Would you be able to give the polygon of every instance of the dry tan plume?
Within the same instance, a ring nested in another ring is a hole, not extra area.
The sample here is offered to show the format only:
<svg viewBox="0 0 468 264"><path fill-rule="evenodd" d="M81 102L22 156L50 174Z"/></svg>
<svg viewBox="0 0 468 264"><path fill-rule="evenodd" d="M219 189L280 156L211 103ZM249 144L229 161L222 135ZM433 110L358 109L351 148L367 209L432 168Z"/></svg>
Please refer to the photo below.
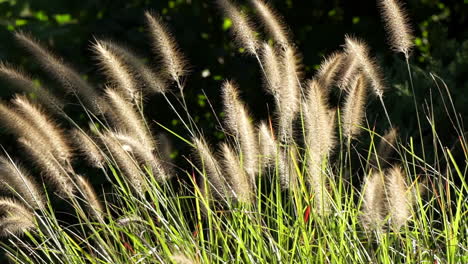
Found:
<svg viewBox="0 0 468 264"><path fill-rule="evenodd" d="M147 148L153 150L155 147L155 142L153 138L147 128L144 121L141 116L136 110L132 103L127 100L123 95L114 89L106 88L105 93L108 103L111 107L111 110L107 112L107 116L108 116L110 120L112 125L117 129L121 130L127 134L135 138L143 145Z"/></svg>
<svg viewBox="0 0 468 264"><path fill-rule="evenodd" d="M43 192L25 168L6 157L0 157L0 189L14 193L17 198L24 201L30 206L35 209L41 209L45 208L45 196Z"/></svg>
<svg viewBox="0 0 468 264"><path fill-rule="evenodd" d="M221 146L221 150L223 154L223 163L225 172L236 200L244 203L248 203L252 202L254 191L252 187L254 179L250 178L242 167L240 162L239 157L225 142Z"/></svg>
<svg viewBox="0 0 468 264"><path fill-rule="evenodd" d="M141 170L137 164L137 161L132 157L131 153L131 149L120 143L112 134L107 133L105 134L100 134L100 138L105 146L109 152L111 159L114 163L113 165L117 166L121 173L123 173L127 180L127 183L135 190L138 195L143 195L147 185L144 176L141 171Z"/></svg>
<svg viewBox="0 0 468 264"><path fill-rule="evenodd" d="M130 151L135 157L139 161L145 166L150 169L152 173L159 182L165 181L165 180L169 179L170 175L166 171L161 161L154 155L152 150L134 138L128 135L121 133L116 133L110 132L109 135L111 135L120 142L120 144Z"/></svg>
<svg viewBox="0 0 468 264"><path fill-rule="evenodd" d="M339 74L346 56L342 53L336 52L325 58L323 62L322 62L318 71L315 78L323 89L328 90L330 89L337 79L338 74Z"/></svg>
<svg viewBox="0 0 468 264"><path fill-rule="evenodd" d="M31 141L26 138L19 138L18 141L23 147L29 155L30 159L40 168L42 172L47 178L50 182L54 184L57 191L60 195L66 198L70 198L74 196L75 188L71 178L69 174L69 168L62 165L57 160L51 153L39 146L35 141Z"/></svg>
<svg viewBox="0 0 468 264"><path fill-rule="evenodd" d="M261 122L258 128L259 142L260 155L262 167L272 166L274 165L276 161L277 151L277 143L273 136L272 132L268 127L265 122Z"/></svg>
<svg viewBox="0 0 468 264"><path fill-rule="evenodd" d="M226 114L226 124L232 134L234 135L240 146L242 161L242 165L250 177L255 177L258 172L258 149L256 131L250 119L251 119L244 104L240 100L237 87L233 82L227 81L223 85L223 91L224 107Z"/></svg>
<svg viewBox="0 0 468 264"><path fill-rule="evenodd" d="M174 39L169 32L166 25L163 22L161 18L147 11L145 14L151 37L153 42L152 44L155 51L160 57L163 63L163 69L165 69L167 74L175 81L178 83L181 83L181 77L187 73L186 63L184 58L177 45Z"/></svg>
<svg viewBox="0 0 468 264"><path fill-rule="evenodd" d="M92 47L94 52L98 58L99 64L102 70L111 83L111 86L115 87L121 90L127 99L138 101L140 97L141 91L137 88L137 84L133 74L125 63L118 54L117 55L111 47L112 43L105 41L101 41L97 40Z"/></svg>
<svg viewBox="0 0 468 264"><path fill-rule="evenodd" d="M342 66L339 72L338 77L337 85L340 89L344 90L348 90L352 82L353 78L355 78L355 76L361 72L360 66L356 56L352 55L345 54L343 60Z"/></svg>
<svg viewBox="0 0 468 264"><path fill-rule="evenodd" d="M360 65L363 71L369 79L374 92L377 96L382 97L384 92L385 88L382 75L380 68L374 59L370 57L369 51L367 45L361 40L346 35L345 42L345 50L348 55L354 56Z"/></svg>
<svg viewBox="0 0 468 264"><path fill-rule="evenodd" d="M203 171L207 179L211 192L219 198L226 198L230 196L230 192L227 185L220 166L217 160L210 149L210 148L206 142L203 138L194 138L193 140L195 148L201 163L203 167ZM202 185L203 190L206 191L206 187L204 183Z"/></svg>
<svg viewBox="0 0 468 264"><path fill-rule="evenodd" d="M5 215L3 218L0 218L0 236L7 236L12 234L16 235L20 235L27 231L34 229L36 227L33 212L28 209L19 202L15 200L7 198L0 198L0 212Z"/></svg>
<svg viewBox="0 0 468 264"><path fill-rule="evenodd" d="M90 182L84 177L80 175L75 176L77 180L77 184L81 192L84 197L85 202L86 202L90 212L96 220L101 221L99 222L104 222L103 216L105 212L103 206Z"/></svg>
<svg viewBox="0 0 468 264"><path fill-rule="evenodd" d="M43 105L47 107L51 110L57 110L56 107L61 108L63 107L63 102L51 93L46 89L38 84L29 76L24 72L10 65L4 63L0 63L0 77L6 80L10 83L17 89L28 94L34 94L37 98L39 102Z"/></svg>
<svg viewBox="0 0 468 264"><path fill-rule="evenodd" d="M105 159L100 149L94 140L85 132L79 129L73 129L71 133L74 143L76 147L86 159L89 163L91 165L97 168L103 168L105 163Z"/></svg>
<svg viewBox="0 0 468 264"><path fill-rule="evenodd" d="M399 230L408 220L412 214L412 203L413 195L409 187L407 186L404 174L401 168L397 166L393 166L388 172L387 178L388 178L387 186L388 202L388 209L390 216L392 225L394 229Z"/></svg>
<svg viewBox="0 0 468 264"><path fill-rule="evenodd" d="M335 135L334 131L335 125L333 121L334 116L332 111L329 108L326 95L320 85L315 79L308 82L307 99L304 105L304 117L306 136L306 143L314 155L319 155L321 160L327 156L332 151L335 140Z"/></svg>
<svg viewBox="0 0 468 264"><path fill-rule="evenodd" d="M334 132L334 124L327 101L326 95L320 85L315 79L308 82L307 100L304 104L304 109L305 137L308 174L307 181L315 198L315 207L319 213L325 213L328 209L328 201L326 189L328 183L326 174L322 168L322 164L328 157L333 147L335 139Z"/></svg>
<svg viewBox="0 0 468 264"><path fill-rule="evenodd" d="M63 159L56 156L57 150L52 146L48 137L47 137L19 113L13 110L9 107L0 103L0 123L13 134L17 137L19 142L25 149L29 157L42 171L55 186L60 193L69 197L73 195L73 186L67 173L71 168L68 163L68 159Z"/></svg>
<svg viewBox="0 0 468 264"><path fill-rule="evenodd" d="M249 20L247 16L242 12L228 0L218 0L218 4L225 13L233 23L232 30L235 37L240 46L244 47L249 53L253 55L257 55L257 51L259 48L259 44L256 35L255 29L253 25Z"/></svg>
<svg viewBox="0 0 468 264"><path fill-rule="evenodd" d="M90 109L95 110L99 109L97 102L98 97L96 92L92 86L87 82L74 70L69 66L64 63L62 59L53 54L32 37L22 32L16 32L15 35L16 39L35 57L45 71L47 72L63 85L65 89L77 95Z"/></svg>
<svg viewBox="0 0 468 264"><path fill-rule="evenodd" d="M386 199L385 190L385 183L384 174L380 172L375 172L370 175L366 177L363 187L363 194L362 222L364 227L368 230L381 230L383 225L386 212L386 208L385 203Z"/></svg>
<svg viewBox="0 0 468 264"><path fill-rule="evenodd" d="M263 43L262 56L261 55L263 65L265 72L264 80L265 86L267 91L275 97L276 101L279 101L280 91L282 85L281 70L281 65L276 50L272 46L267 43Z"/></svg>
<svg viewBox="0 0 468 264"><path fill-rule="evenodd" d="M379 0L378 3L384 21L386 25L386 29L388 33L391 45L394 50L405 54L406 58L408 58L411 50L414 45L413 41L414 37L410 26L409 19L406 12L403 8L403 4L398 0Z"/></svg>
<svg viewBox="0 0 468 264"><path fill-rule="evenodd" d="M17 107L17 110L30 125L47 140L47 144L49 144L55 157L63 164L69 164L73 155L71 148L66 138L63 130L59 128L57 124L48 118L46 114L37 106L32 103L26 98L22 96L18 96L13 100L13 104Z"/></svg>
<svg viewBox="0 0 468 264"><path fill-rule="evenodd" d="M356 77L356 78L352 85L346 98L346 101L343 108L342 120L343 128L343 133L346 138L351 139L355 137L360 133L361 129L362 120L364 116L365 109L366 91L367 90L366 81L365 77L361 74Z"/></svg>
<svg viewBox="0 0 468 264"><path fill-rule="evenodd" d="M289 36L287 30L287 28L280 17L273 8L262 0L251 0L252 3L259 15L265 28L270 35L276 43L283 47L290 46Z"/></svg>
<svg viewBox="0 0 468 264"><path fill-rule="evenodd" d="M168 87L167 86L166 81L161 78L160 74L153 70L143 62L143 59L124 47L121 46L114 43L110 43L109 47L114 50L131 69L133 73L138 80L140 84L144 87L147 93L165 93Z"/></svg>
<svg viewBox="0 0 468 264"><path fill-rule="evenodd" d="M277 112L279 120L279 128L280 140L283 142L287 142L291 140L293 136L293 123L299 110L301 92L300 94L300 76L301 76L299 59L297 53L293 47L288 46L284 51L282 58L281 71L282 83L279 96L279 107Z"/></svg>

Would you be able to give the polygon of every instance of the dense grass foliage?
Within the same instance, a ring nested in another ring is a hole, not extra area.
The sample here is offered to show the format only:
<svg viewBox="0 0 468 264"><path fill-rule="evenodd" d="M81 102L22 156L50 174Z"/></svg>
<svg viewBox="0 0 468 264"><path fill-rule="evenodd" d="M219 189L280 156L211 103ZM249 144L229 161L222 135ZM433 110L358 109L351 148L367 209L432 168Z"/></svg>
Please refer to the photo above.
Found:
<svg viewBox="0 0 468 264"><path fill-rule="evenodd" d="M245 67L245 72L257 70L262 74L263 91L267 93L269 114L262 117L245 102L244 90L233 78L226 79L215 97L205 102L221 101L223 113L213 111L222 140L213 142L206 134L212 134L192 114L186 91L190 86L190 64L166 21L156 13L145 12L148 48L152 48L157 67L138 56L131 49L107 39L96 38L90 47L104 80L101 85L93 83L28 33L15 32L16 40L66 96L49 89L19 68L7 63L0 65L0 76L21 91L12 100L0 102L0 123L7 136L14 140L14 151L3 150L0 160L1 195L0 202L0 245L7 259L13 263L353 263L467 263L468 229L465 216L468 211L466 174L468 156L466 134L450 89L436 73L426 73L431 84L425 97L415 97L415 73L411 61L415 41L410 20L401 3L395 0L379 0L378 5L392 49L400 57L403 82L408 82L417 133L415 137L401 137L389 114L385 96L392 87L364 36L344 35L342 46L325 58L311 79L305 77L301 54L286 23L273 6L261 0L249 1L254 13L247 13L230 0L218 0L218 7L226 18L235 43L247 60L257 61L258 68ZM183 132L176 131L145 112L149 99L159 97L159 108L169 108L183 127ZM449 130L459 139L455 142L439 135L439 119L449 120ZM190 150L174 162L170 142L177 142ZM70 110L82 112L78 120L66 112ZM444 112L434 111L434 105L443 105Z"/></svg>

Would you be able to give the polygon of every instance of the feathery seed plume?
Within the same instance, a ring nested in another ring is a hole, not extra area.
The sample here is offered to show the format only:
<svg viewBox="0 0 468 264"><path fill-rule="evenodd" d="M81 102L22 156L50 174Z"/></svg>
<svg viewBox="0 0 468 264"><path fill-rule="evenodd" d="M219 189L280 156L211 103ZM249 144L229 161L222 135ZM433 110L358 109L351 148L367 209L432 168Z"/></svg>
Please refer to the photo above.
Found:
<svg viewBox="0 0 468 264"><path fill-rule="evenodd" d="M340 70L338 76L337 86L342 90L347 90L349 89L353 79L358 74L361 72L360 66L356 56L347 54L344 55L344 56L342 65Z"/></svg>
<svg viewBox="0 0 468 264"><path fill-rule="evenodd" d="M300 94L300 78L299 63L298 56L294 48L288 46L284 51L282 61L282 83L279 96L279 111L277 111L279 116L279 126L280 140L283 142L287 142L291 140L293 136L293 123L299 110L301 92Z"/></svg>
<svg viewBox="0 0 468 264"><path fill-rule="evenodd" d="M114 162L117 167L125 176L130 186L140 195L144 195L144 191L146 188L146 181L141 171L136 162L129 152L125 149L124 145L119 142L112 134L109 133L105 134L100 134L100 138L107 149Z"/></svg>
<svg viewBox="0 0 468 264"><path fill-rule="evenodd" d="M411 217L412 213L412 194L406 183L403 171L400 167L395 166L389 170L388 175L388 180L387 187L389 212L391 219L392 226L398 231L407 221Z"/></svg>
<svg viewBox="0 0 468 264"><path fill-rule="evenodd" d="M66 198L70 198L74 196L75 187L70 176L67 171L69 168L65 167L61 164L57 160L48 150L41 147L34 141L29 140L22 137L17 140L23 147L29 155L30 157L42 171L50 182L54 184L58 194Z"/></svg>
<svg viewBox="0 0 468 264"><path fill-rule="evenodd" d="M212 153L206 141L202 138L194 138L193 140L198 155L203 167L203 170L206 175L212 193L216 195L219 198L226 198L230 196L230 193L228 188L220 166L217 160ZM203 191L206 191L206 187L203 182L202 187Z"/></svg>
<svg viewBox="0 0 468 264"><path fill-rule="evenodd" d="M109 132L114 137L124 146L130 147L132 153L134 154L138 161L142 162L143 164L151 169L151 171L155 177L157 179L161 182L168 179L170 176L165 170L163 165L161 161L153 154L152 150L134 138L128 135L120 133L115 133Z"/></svg>
<svg viewBox="0 0 468 264"><path fill-rule="evenodd" d="M32 179L31 175L21 165L17 164L8 158L4 157L0 157L0 189L7 191L12 192L21 200L25 201L28 205L35 209L40 209L45 208L45 197L42 191L38 186L36 182Z"/></svg>
<svg viewBox="0 0 468 264"><path fill-rule="evenodd" d="M103 168L105 161L105 159L100 149L93 139L85 132L79 129L73 129L71 133L76 147L84 156L89 163L91 165L97 168Z"/></svg>
<svg viewBox="0 0 468 264"><path fill-rule="evenodd" d="M33 212L28 209L19 202L15 200L7 198L0 198L0 211L7 216L0 219L0 236L7 236L12 234L17 235L21 235L26 231L34 229L36 226L34 220L34 216Z"/></svg>
<svg viewBox="0 0 468 264"><path fill-rule="evenodd" d="M70 147L68 142L64 135L64 131L59 128L53 121L49 119L43 111L37 106L32 103L26 98L22 96L18 96L13 100L13 104L17 107L17 111L28 121L31 126L35 128L37 132L43 135L43 137L47 139L47 143L51 145L50 146L56 158L64 164L69 163L73 155Z"/></svg>
<svg viewBox="0 0 468 264"><path fill-rule="evenodd" d="M266 29L271 36L272 36L276 43L283 47L283 48L289 46L290 44L287 28L284 24L280 17L273 8L262 0L251 0L252 4L256 9L259 14Z"/></svg>
<svg viewBox="0 0 468 264"><path fill-rule="evenodd" d="M144 63L142 58L141 58L128 49L115 43L111 42L106 42L107 48L113 51L127 66L133 77L137 79L140 85L142 85L147 93L162 93L166 92L167 88L166 81L161 78L159 73L157 73Z"/></svg>
<svg viewBox="0 0 468 264"><path fill-rule="evenodd" d="M250 177L254 178L258 172L258 149L255 129L250 120L250 117L245 106L241 101L239 97L238 90L234 83L227 80L223 85L223 91L224 107L226 114L226 122L230 132L234 134L235 138L238 140L242 154L242 165Z"/></svg>
<svg viewBox="0 0 468 264"><path fill-rule="evenodd" d="M49 138L48 138L25 118L21 115L4 104L0 103L0 123L18 138L18 142L26 149L26 152L33 162L38 166L51 182L55 185L60 193L69 197L72 195L74 188L67 173L71 168L68 163L67 159L63 159L57 156L58 151L52 147Z"/></svg>
<svg viewBox="0 0 468 264"><path fill-rule="evenodd" d="M97 101L98 97L96 92L92 86L86 81L74 70L69 66L64 63L62 59L54 55L37 41L27 34L20 32L16 32L15 35L16 39L35 57L45 71L51 75L64 86L64 88L80 97L88 107L94 111L99 109Z"/></svg>
<svg viewBox="0 0 468 264"><path fill-rule="evenodd" d="M240 46L244 46L249 53L253 55L257 55L257 51L259 47L254 27L247 17L244 13L238 10L238 8L231 3L230 0L217 0L220 7L225 13L233 23L232 32Z"/></svg>
<svg viewBox="0 0 468 264"><path fill-rule="evenodd" d="M324 92L317 80L311 80L308 84L307 100L304 104L305 139L307 150L307 162L308 174L307 181L315 198L316 208L319 213L326 213L328 206L326 189L327 185L327 179L326 175L322 170L323 161L328 158L334 144L334 128L333 115L331 115Z"/></svg>
<svg viewBox="0 0 468 264"><path fill-rule="evenodd" d="M46 89L36 84L34 80L24 72L10 65L4 63L0 63L0 77L6 80L14 86L15 88L20 90L29 94L34 94L41 103L43 105L49 108L54 111L58 109L55 108L62 108L64 103Z"/></svg>
<svg viewBox="0 0 468 264"><path fill-rule="evenodd" d="M77 175L77 183L83 195L91 213L95 218L97 220L101 222L104 222L103 215L105 212L101 202L98 197L93 187L89 181L81 175Z"/></svg>
<svg viewBox="0 0 468 264"><path fill-rule="evenodd" d="M322 88L328 91L336 80L337 76L339 73L345 58L344 54L339 52L335 52L329 56L322 62L318 71L315 78L319 83Z"/></svg>
<svg viewBox="0 0 468 264"><path fill-rule="evenodd" d="M385 213L386 215L385 200L386 197L385 192L385 185L384 174L380 172L374 172L374 173L366 177L363 187L363 197L362 220L364 227L368 230L374 229L379 231L384 223Z"/></svg>
<svg viewBox="0 0 468 264"><path fill-rule="evenodd" d="M281 86L282 86L281 70L281 66L279 61L276 50L270 45L267 43L263 43L262 56L263 64L265 72L265 84L266 90L274 96L277 101L279 100Z"/></svg>
<svg viewBox="0 0 468 264"><path fill-rule="evenodd" d="M112 108L107 114L110 120L114 127L124 131L125 133L134 137L143 145L149 149L153 150L155 147L155 143L153 138L147 128L144 121L139 113L135 109L132 103L125 99L123 95L114 89L108 88L104 91L109 104Z"/></svg>
<svg viewBox="0 0 468 264"><path fill-rule="evenodd" d="M369 78L374 92L378 97L382 97L385 87L382 76L380 68L374 59L370 57L369 51L367 45L361 40L346 35L345 40L345 50L348 55L355 56L365 74Z"/></svg>
<svg viewBox="0 0 468 264"><path fill-rule="evenodd" d="M365 77L361 74L359 74L354 81L346 98L345 104L343 108L342 120L343 126L343 133L345 137L351 139L357 136L361 131L360 127L364 115L366 94L366 81Z"/></svg>
<svg viewBox="0 0 468 264"><path fill-rule="evenodd" d="M141 91L138 90L136 82L134 76L128 67L122 60L120 56L114 52L115 51L109 47L113 44L109 43L111 42L97 40L93 46L93 50L97 57L100 65L103 71L107 77L115 87L123 91L123 92L129 100L138 101L140 96Z"/></svg>
<svg viewBox="0 0 468 264"><path fill-rule="evenodd" d="M224 159L224 166L226 174L232 190L237 200L244 203L250 203L252 200L254 192L252 186L253 183L242 167L238 156L226 143L222 143L221 148Z"/></svg>
<svg viewBox="0 0 468 264"><path fill-rule="evenodd" d="M259 140L259 146L261 158L262 167L265 167L270 166L275 164L276 157L277 151L277 145L276 141L273 136L272 133L268 127L265 122L261 122L258 128Z"/></svg>
<svg viewBox="0 0 468 264"><path fill-rule="evenodd" d="M406 12L403 8L403 4L398 0L379 0L378 4L384 21L387 29L391 45L394 50L405 54L406 58L409 58L409 54L411 50L414 45L413 40L414 39L411 27L410 26L409 19Z"/></svg>
<svg viewBox="0 0 468 264"><path fill-rule="evenodd" d="M181 83L181 77L187 73L186 63L184 58L178 48L174 39L163 22L161 18L147 11L145 14L149 29L153 42L153 46L154 50L158 53L161 58L168 75L175 81L178 83Z"/></svg>

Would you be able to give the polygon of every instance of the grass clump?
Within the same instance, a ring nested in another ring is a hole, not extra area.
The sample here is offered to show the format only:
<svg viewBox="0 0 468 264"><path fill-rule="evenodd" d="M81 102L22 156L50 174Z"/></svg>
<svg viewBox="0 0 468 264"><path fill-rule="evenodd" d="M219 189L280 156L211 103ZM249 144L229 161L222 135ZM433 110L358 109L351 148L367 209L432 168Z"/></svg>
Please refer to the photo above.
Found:
<svg viewBox="0 0 468 264"><path fill-rule="evenodd" d="M41 87L35 87L27 75L7 64L0 65L0 76L23 87L24 92L40 91L36 101L20 94L9 103L0 103L0 123L22 148L20 152L32 162L20 165L6 153L0 158L1 196L0 202L0 222L1 248L12 263L321 263L377 263L466 262L467 233L466 173L468 153L464 151L464 163L458 162L449 148L439 139L433 123L433 141L420 150L415 148L412 137L408 142L400 138L387 113L383 96L386 85L379 66L362 38L345 36L343 49L327 57L311 79L304 79L299 53L287 27L272 6L260 0L251 0L252 5L265 30L265 35L254 28L253 19L228 0L219 0L219 6L233 22L233 31L240 47L257 60L263 76L265 90L274 98L275 106L274 115L258 120L252 116L235 81L225 81L220 91L225 114L220 130L226 135L224 142L209 143L192 117L184 96L188 71L187 62L161 18L149 12L145 13L151 43L163 70L157 73L130 50L108 40L96 40L91 48L107 81L103 91L97 90L57 56L26 34L17 32L16 37L38 60L40 65L79 100L89 122L89 128L79 127L58 102L64 100ZM151 96L161 96L186 128L186 134L176 133L158 123L160 127L191 148L193 152L185 154L186 164L172 164L161 144L169 139L158 139L144 110L145 99ZM400 2L385 0L380 3L394 49L404 53L409 71L410 32L406 15L402 14ZM380 103L387 118L376 123L378 130L389 132L381 136L370 124L366 109L374 98ZM454 129L460 134L459 144L465 151L467 143L460 125ZM91 183L92 177L101 177L107 182L102 189ZM330 98L335 90L340 94L338 103L333 104ZM88 162L89 169L78 168L80 158ZM427 160L423 151L433 151L435 160ZM180 95L172 94L172 88L179 89Z"/></svg>

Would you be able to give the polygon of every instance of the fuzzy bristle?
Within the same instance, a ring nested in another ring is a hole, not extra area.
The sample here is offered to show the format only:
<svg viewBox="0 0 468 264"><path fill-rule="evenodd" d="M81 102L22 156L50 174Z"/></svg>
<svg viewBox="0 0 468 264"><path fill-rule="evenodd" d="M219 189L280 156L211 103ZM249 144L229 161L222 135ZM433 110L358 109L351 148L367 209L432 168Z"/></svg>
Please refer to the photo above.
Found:
<svg viewBox="0 0 468 264"><path fill-rule="evenodd" d="M89 208L89 210L96 220L103 222L103 215L105 211L102 204L97 195L93 187L89 181L81 175L76 175L77 181L77 185L78 185L81 192L84 197L87 204Z"/></svg>
<svg viewBox="0 0 468 264"><path fill-rule="evenodd" d="M25 202L30 206L35 209L41 209L45 208L45 197L42 191L25 168L6 157L0 157L0 188L5 191L12 192L21 200Z"/></svg>
<svg viewBox="0 0 468 264"><path fill-rule="evenodd" d="M121 146L127 146L135 156L137 160L141 162L143 166L145 166L149 169L151 169L151 172L160 183L170 178L170 175L166 171L161 161L153 154L152 150L131 136L121 133L109 133L123 145Z"/></svg>
<svg viewBox="0 0 468 264"><path fill-rule="evenodd" d="M279 107L278 111L280 140L283 142L291 142L293 135L293 124L299 110L301 92L300 91L300 78L301 76L299 59L295 49L291 47L287 47L284 51L282 58L281 76L282 82L279 97Z"/></svg>
<svg viewBox="0 0 468 264"><path fill-rule="evenodd" d="M147 11L145 14L151 37L153 42L152 44L155 51L160 57L164 65L163 67L168 75L176 82L181 83L181 79L188 71L186 62L175 41L171 34L169 32L166 25L163 22L161 18Z"/></svg>
<svg viewBox="0 0 468 264"><path fill-rule="evenodd" d="M406 183L405 176L401 168L397 166L392 167L394 168L389 169L387 186L388 202L389 212L392 225L395 230L399 230L408 220L412 214L412 194Z"/></svg>
<svg viewBox="0 0 468 264"><path fill-rule="evenodd" d="M277 151L277 143L273 136L272 132L264 122L261 122L258 128L259 140L259 144L260 154L262 166L263 167L271 166L275 164L276 157Z"/></svg>
<svg viewBox="0 0 468 264"><path fill-rule="evenodd" d="M240 100L237 87L233 82L226 81L223 86L224 107L226 114L226 122L229 129L239 143L242 154L242 164L247 173L250 177L254 178L258 172L258 150L255 129L250 119L251 119L244 104Z"/></svg>
<svg viewBox="0 0 468 264"><path fill-rule="evenodd" d="M239 156L225 143L221 145L221 149L223 154L223 161L225 172L231 187L236 199L241 202L246 203L250 203L253 198L254 191L252 187L253 183L245 171L242 167L239 158Z"/></svg>
<svg viewBox="0 0 468 264"><path fill-rule="evenodd" d="M322 62L318 71L315 78L320 84L323 89L328 90L335 82L342 66L346 56L342 53L336 52L325 58L323 62Z"/></svg>
<svg viewBox="0 0 468 264"><path fill-rule="evenodd" d="M343 108L342 120L343 128L343 133L346 138L351 139L357 136L361 131L360 127L364 116L365 109L366 89L367 91L366 80L362 74L358 75L353 83L347 96L345 104Z"/></svg>
<svg viewBox="0 0 468 264"><path fill-rule="evenodd" d="M141 115L137 111L132 103L127 100L121 93L114 89L107 88L105 91L106 98L108 99L108 104L113 108L106 113L110 120L112 125L116 128L135 138L148 149L153 150L155 147L155 143L154 139L150 133Z"/></svg>
<svg viewBox="0 0 468 264"><path fill-rule="evenodd" d="M276 43L283 47L290 46L289 33L288 35L287 29L279 15L276 12L270 5L266 3L262 0L251 0L252 4L256 9L266 29Z"/></svg>
<svg viewBox="0 0 468 264"><path fill-rule="evenodd" d="M98 59L99 64L102 70L113 86L122 91L128 99L135 101L139 100L141 92L137 87L136 81L131 71L118 54L117 55L111 47L113 44L107 41L98 40L93 46L93 50L96 55Z"/></svg>
<svg viewBox="0 0 468 264"><path fill-rule="evenodd" d="M16 39L35 57L45 71L49 73L54 78L63 85L66 90L75 94L92 110L96 111L99 109L99 105L104 103L97 103L98 95L92 86L80 76L80 74L64 63L62 59L53 54L48 49L44 47L36 40L32 37L22 32L16 32L15 35Z"/></svg>
<svg viewBox="0 0 468 264"><path fill-rule="evenodd" d="M8 236L12 234L17 235L21 235L26 231L34 229L36 226L34 220L34 215L32 211L28 209L19 202L15 200L7 198L0 198L0 211L4 217L0 219L0 236Z"/></svg>
<svg viewBox="0 0 468 264"><path fill-rule="evenodd" d="M316 208L319 213L325 213L328 209L327 195L326 191L327 183L327 178L326 173L322 170L324 160L328 159L330 153L333 147L335 139L334 130L335 125L330 114L330 110L324 92L319 83L315 79L308 82L307 100L304 105L305 140L307 152L307 162L308 174L307 181L315 197Z"/></svg>
<svg viewBox="0 0 468 264"><path fill-rule="evenodd" d="M27 98L20 96L13 99L13 103L17 108L17 110L31 126L47 140L47 144L49 144L55 157L63 164L69 164L73 155L71 148L66 138L63 130L59 128L57 124L48 118L48 117L40 107L30 102Z"/></svg>
<svg viewBox="0 0 468 264"><path fill-rule="evenodd" d="M113 135L108 133L109 134L101 134L100 138L107 149L114 164L125 176L129 185L135 190L138 195L143 195L147 185L143 174L136 161L131 154L131 150L127 148L116 139Z"/></svg>
<svg viewBox="0 0 468 264"><path fill-rule="evenodd" d="M99 147L93 139L85 132L79 129L73 129L71 133L73 136L73 140L76 147L86 159L89 163L91 165L97 168L103 168L105 161L105 159Z"/></svg>
<svg viewBox="0 0 468 264"><path fill-rule="evenodd" d="M345 41L345 49L346 53L350 56L354 56L360 65L362 70L370 81L372 87L374 92L378 97L382 97L385 89L385 87L380 67L378 65L374 59L370 57L369 51L367 45L363 41L353 37L346 36Z"/></svg>
<svg viewBox="0 0 468 264"><path fill-rule="evenodd" d="M41 85L37 84L33 79L24 72L10 65L4 63L0 63L0 77L4 79L13 85L17 89L28 94L34 94L38 101L43 105L54 111L63 107L64 103L50 92L46 88Z"/></svg>
<svg viewBox="0 0 468 264"><path fill-rule="evenodd" d="M345 54L341 68L338 74L338 78L337 85L341 90L345 90L345 91L349 90L350 86L351 86L353 78L355 78L355 76L361 72L360 66L356 56Z"/></svg>
<svg viewBox="0 0 468 264"><path fill-rule="evenodd" d="M281 70L281 66L277 52L274 47L264 42L262 52L262 57L261 55L263 67L265 71L264 81L265 85L267 91L274 96L277 101L279 100L281 86L282 86Z"/></svg>
<svg viewBox="0 0 468 264"><path fill-rule="evenodd" d="M384 174L380 172L374 172L374 173L366 177L363 186L364 192L362 193L363 197L362 220L364 227L368 230L375 230L380 231L383 225L386 212L385 199L386 198L385 191L385 183Z"/></svg>
<svg viewBox="0 0 468 264"><path fill-rule="evenodd" d="M228 190L227 183L224 177L220 166L217 160L213 154L210 148L206 142L203 138L193 138L194 146L203 167L203 171L207 179L211 192L217 196L215 197L227 199L231 194ZM202 183L202 188L205 193L207 191L206 187L204 183ZM207 195L207 193L204 194Z"/></svg>
<svg viewBox="0 0 468 264"><path fill-rule="evenodd" d="M259 48L259 44L256 36L255 29L252 23L248 19L246 15L242 12L228 0L218 0L218 3L221 8L233 23L232 30L235 37L240 46L243 46L247 51L253 55L257 55L257 51Z"/></svg>
<svg viewBox="0 0 468 264"><path fill-rule="evenodd" d="M403 8L403 4L398 0L380 0L378 3L384 22L385 22L389 37L392 48L396 51L404 53L407 59L409 56L409 54L414 45L413 41L414 37L410 26L409 19L406 12Z"/></svg>

